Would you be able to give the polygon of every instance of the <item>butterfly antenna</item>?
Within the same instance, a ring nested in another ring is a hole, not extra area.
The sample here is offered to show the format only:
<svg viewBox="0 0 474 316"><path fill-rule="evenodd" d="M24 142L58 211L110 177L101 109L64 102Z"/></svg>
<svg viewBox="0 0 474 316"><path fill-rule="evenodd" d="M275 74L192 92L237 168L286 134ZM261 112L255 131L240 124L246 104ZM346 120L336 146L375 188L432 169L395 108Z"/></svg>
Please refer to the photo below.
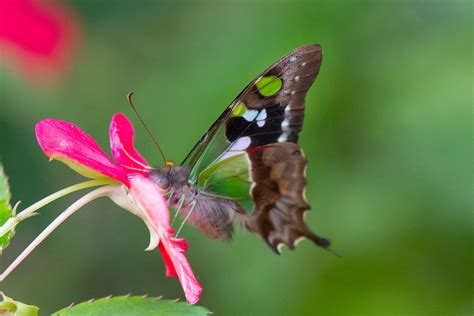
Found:
<svg viewBox="0 0 474 316"><path fill-rule="evenodd" d="M134 105L132 99L134 92L130 92L127 94L127 98L131 107L145 129L148 134L152 140L154 144L159 151L165 163L165 165L167 161L163 152L157 141L146 124Z"/></svg>

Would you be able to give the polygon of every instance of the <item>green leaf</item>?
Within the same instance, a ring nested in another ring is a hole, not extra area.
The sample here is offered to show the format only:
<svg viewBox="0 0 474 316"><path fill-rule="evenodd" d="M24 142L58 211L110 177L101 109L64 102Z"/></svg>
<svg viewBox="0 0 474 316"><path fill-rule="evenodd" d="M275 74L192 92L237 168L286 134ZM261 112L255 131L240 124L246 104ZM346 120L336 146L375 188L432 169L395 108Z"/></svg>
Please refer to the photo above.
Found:
<svg viewBox="0 0 474 316"><path fill-rule="evenodd" d="M0 226L4 224L9 218L11 218L14 213L11 207L10 202L11 195L8 183L8 179L4 172L2 165L0 163ZM3 251L9 244L10 240L14 234L14 230L12 230L0 237L0 255Z"/></svg>
<svg viewBox="0 0 474 316"><path fill-rule="evenodd" d="M67 307L53 314L53 316L97 316L101 315L128 316L146 316L177 315L201 316L211 314L206 308L199 306L194 306L187 303L141 296L119 296L111 298L102 298L94 301L84 302L72 307Z"/></svg>
<svg viewBox="0 0 474 316"><path fill-rule="evenodd" d="M8 180L4 172L3 167L0 163L0 200L2 200L9 201L11 197L10 191L9 189Z"/></svg>
<svg viewBox="0 0 474 316"><path fill-rule="evenodd" d="M7 296L1 291L0 294L2 297L3 301L0 302L0 315L4 315L27 316L37 316L38 314L39 308L35 306L26 304L16 301L15 301Z"/></svg>

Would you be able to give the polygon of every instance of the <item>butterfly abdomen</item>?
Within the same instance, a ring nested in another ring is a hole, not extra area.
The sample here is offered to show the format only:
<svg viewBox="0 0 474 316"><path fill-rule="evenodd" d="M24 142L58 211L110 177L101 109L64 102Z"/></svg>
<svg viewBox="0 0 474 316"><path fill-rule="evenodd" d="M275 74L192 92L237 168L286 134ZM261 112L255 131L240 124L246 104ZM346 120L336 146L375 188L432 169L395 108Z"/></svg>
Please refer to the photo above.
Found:
<svg viewBox="0 0 474 316"><path fill-rule="evenodd" d="M181 202L181 212L184 218L189 216L189 223L213 239L226 240L230 240L233 232L233 224L243 211L238 204L231 200L219 198L208 194L190 183L185 185L174 185L175 195L170 201L171 206L176 210L180 208Z"/></svg>

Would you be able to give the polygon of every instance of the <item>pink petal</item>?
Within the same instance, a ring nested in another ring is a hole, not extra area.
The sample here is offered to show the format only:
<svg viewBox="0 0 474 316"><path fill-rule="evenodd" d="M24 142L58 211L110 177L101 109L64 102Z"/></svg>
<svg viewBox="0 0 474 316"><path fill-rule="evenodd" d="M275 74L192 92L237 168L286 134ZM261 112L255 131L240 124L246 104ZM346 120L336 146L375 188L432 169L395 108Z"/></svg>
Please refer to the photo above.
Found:
<svg viewBox="0 0 474 316"><path fill-rule="evenodd" d="M165 263L166 269L166 276L169 277L178 277L178 275L174 267L174 266L173 262L166 249L165 247L164 249L163 243L160 243L159 245L162 256ZM174 245L182 251L179 252L184 252L188 250L187 242L183 239L179 239L171 238ZM169 232L174 235L174 230L173 232Z"/></svg>
<svg viewBox="0 0 474 316"><path fill-rule="evenodd" d="M114 115L111 122L109 131L110 139L110 143L112 155L116 163L122 166L126 166L130 167L128 170L131 174L133 169L144 169L144 166L148 166L148 164L144 158L138 153L134 147L134 128L126 116L122 112ZM141 172L144 174L147 172Z"/></svg>
<svg viewBox="0 0 474 316"><path fill-rule="evenodd" d="M160 241L159 248L166 265L167 276L174 276L178 278L185 293L186 299L190 304L195 304L199 301L202 290L201 286L195 277L189 263L184 254L187 248L183 248L184 239L177 239L171 237L167 238L161 238Z"/></svg>
<svg viewBox="0 0 474 316"><path fill-rule="evenodd" d="M173 231L169 224L169 211L162 193L164 192L150 179L141 175L135 175L130 178L130 192L138 208L143 211L145 218L151 225L159 237L159 248L165 263L167 276L174 276L178 278L185 293L186 298L189 303L194 304L199 301L202 288L195 277L191 268L184 254L187 249L187 245L185 239L177 239L172 237Z"/></svg>
<svg viewBox="0 0 474 316"><path fill-rule="evenodd" d="M130 192L137 206L145 215L146 219L157 233L160 238L168 236L170 231L172 231L169 221L169 212L167 204L163 197L163 190L154 182L145 176L138 174L129 177L130 185Z"/></svg>
<svg viewBox="0 0 474 316"><path fill-rule="evenodd" d="M93 139L75 125L71 123L52 119L47 119L37 123L35 130L37 139L43 151L48 157L62 161L79 173L87 177L93 178L97 178L105 176L115 179L125 184L129 184L124 170L112 162Z"/></svg>

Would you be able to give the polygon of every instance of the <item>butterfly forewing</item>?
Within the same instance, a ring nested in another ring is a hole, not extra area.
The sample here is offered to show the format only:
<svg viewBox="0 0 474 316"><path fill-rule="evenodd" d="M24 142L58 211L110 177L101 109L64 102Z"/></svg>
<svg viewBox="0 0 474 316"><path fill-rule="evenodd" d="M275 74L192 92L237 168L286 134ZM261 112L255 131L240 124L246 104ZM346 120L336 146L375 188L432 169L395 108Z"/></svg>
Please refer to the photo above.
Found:
<svg viewBox="0 0 474 316"><path fill-rule="evenodd" d="M200 173L211 164L243 151L263 145L285 141L296 142L303 123L305 95L319 71L322 57L320 45L307 45L291 52L272 65L249 84L220 116L184 160L183 164L191 167L190 180L196 182Z"/></svg>

